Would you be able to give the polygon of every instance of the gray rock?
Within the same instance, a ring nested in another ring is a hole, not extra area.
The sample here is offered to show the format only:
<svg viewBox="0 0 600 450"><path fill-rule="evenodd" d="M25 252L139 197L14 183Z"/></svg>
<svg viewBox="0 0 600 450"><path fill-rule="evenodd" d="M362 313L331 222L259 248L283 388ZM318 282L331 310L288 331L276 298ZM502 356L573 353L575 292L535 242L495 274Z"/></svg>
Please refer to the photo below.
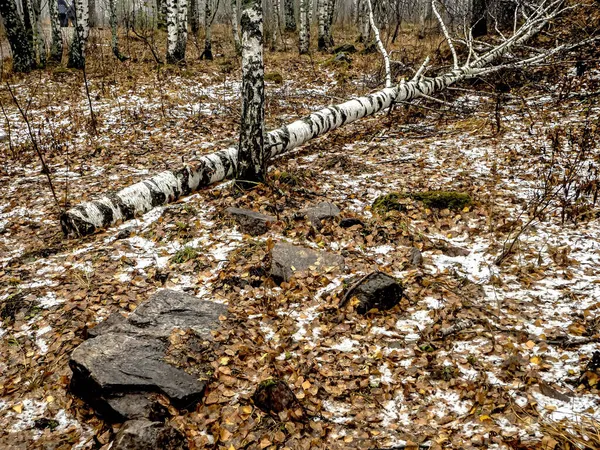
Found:
<svg viewBox="0 0 600 450"><path fill-rule="evenodd" d="M423 263L423 257L421 252L418 248L414 247L412 247L410 253L410 264L413 266L421 266Z"/></svg>
<svg viewBox="0 0 600 450"><path fill-rule="evenodd" d="M232 216L239 226L240 230L244 233L256 236L266 233L272 223L276 222L276 217L270 216L254 211L247 209L230 207L225 211Z"/></svg>
<svg viewBox="0 0 600 450"><path fill-rule="evenodd" d="M165 289L157 292L147 300L139 305L127 320L119 313L113 314L104 322L89 330L89 335L93 337L108 333L118 333L141 337L167 339L174 328L191 329L203 338L209 338L211 330L215 329L220 315L226 314L227 309L225 305L209 301L201 300L196 297L180 292Z"/></svg>
<svg viewBox="0 0 600 450"><path fill-rule="evenodd" d="M340 270L344 270L344 258L336 254L323 251L318 251L285 243L277 243L271 251L271 266L270 273L274 280L278 282L290 280L295 272L309 270L307 269L323 271L333 268Z"/></svg>
<svg viewBox="0 0 600 450"><path fill-rule="evenodd" d="M174 291L161 290L144 302L127 318L119 314L112 315L103 323L90 330L89 334L92 338L84 342L73 351L69 364L72 370L71 391L85 400L109 421L116 421L144 417L155 417L162 413L153 398L156 392L168 396L175 407L186 409L195 406L203 397L206 383L165 362L165 356L168 346L168 338L174 328L193 329L200 339L211 339L210 332L219 326L219 316L226 313L226 306Z"/></svg>
<svg viewBox="0 0 600 450"><path fill-rule="evenodd" d="M186 438L181 432L170 426L167 426L160 422L154 422L147 420L130 420L125 423L118 432L112 447L113 450L187 450L188 446Z"/></svg>
<svg viewBox="0 0 600 450"><path fill-rule="evenodd" d="M355 53L357 50L355 46L351 44L343 44L334 48L333 53L338 53L342 52L347 53Z"/></svg>
<svg viewBox="0 0 600 450"><path fill-rule="evenodd" d="M318 229L322 227L321 220L330 219L337 217L340 213L340 209L334 204L329 202L321 202L313 206L308 208L302 211L302 215L306 216L310 221L314 227Z"/></svg>
<svg viewBox="0 0 600 450"><path fill-rule="evenodd" d="M379 310L387 310L392 308L399 303L403 295L404 289L402 285L393 277L382 272L374 272L367 277L360 281L358 285L351 285L351 291L345 295L357 298L359 302L356 307L356 311L361 314L365 314L370 310L375 308Z"/></svg>

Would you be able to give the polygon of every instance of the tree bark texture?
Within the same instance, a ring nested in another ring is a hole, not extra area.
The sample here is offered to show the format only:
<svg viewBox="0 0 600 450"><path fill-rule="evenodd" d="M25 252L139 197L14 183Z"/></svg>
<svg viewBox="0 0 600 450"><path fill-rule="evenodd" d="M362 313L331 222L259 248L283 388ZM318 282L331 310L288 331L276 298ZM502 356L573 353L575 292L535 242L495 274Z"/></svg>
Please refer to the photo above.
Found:
<svg viewBox="0 0 600 450"><path fill-rule="evenodd" d="M267 170L267 160L264 149L264 75L263 52L263 25L262 4L261 0L244 0L244 7L241 20L242 28L242 110L236 178L240 184L247 187L251 186L248 182L254 183L263 181Z"/></svg>
<svg viewBox="0 0 600 450"><path fill-rule="evenodd" d="M2 18L5 31L11 49L13 60L13 72L30 72L34 67L34 54L31 42L28 38L25 26L19 14L15 0L0 0L0 14Z"/></svg>
<svg viewBox="0 0 600 450"><path fill-rule="evenodd" d="M111 43L112 51L115 57L120 61L124 61L128 58L120 52L118 37L118 25L116 5L116 0L109 0L109 22L111 29Z"/></svg>
<svg viewBox="0 0 600 450"><path fill-rule="evenodd" d="M167 0L156 0L157 29L167 30L167 20L166 22L167 14Z"/></svg>
<svg viewBox="0 0 600 450"><path fill-rule="evenodd" d="M205 13L204 17L205 33L205 44L201 59L213 60L212 45L212 29L211 31L213 15L212 10L212 0L205 0Z"/></svg>
<svg viewBox="0 0 600 450"><path fill-rule="evenodd" d="M412 80L368 95L324 108L290 124L266 133L265 140L266 156L269 160L302 145L312 139L340 127L389 108L393 103L410 101L421 96L429 96L459 81L484 75L507 67L514 68L516 63L489 67L491 63L541 30L547 24L547 19L537 21L525 29L521 29L510 39L477 58L469 64L433 78L419 76ZM65 234L87 235L120 221L131 219L150 210L155 207L175 200L194 191L235 175L239 159L239 151L237 146L203 156L180 169L163 172L148 179L93 201L83 203L63 213L61 217L61 225ZM541 54L529 60L538 61L545 55Z"/></svg>
<svg viewBox="0 0 600 450"><path fill-rule="evenodd" d="M166 0L167 12L167 63L171 64L175 64L185 60L185 56L187 41L187 17L188 11L187 0Z"/></svg>
<svg viewBox="0 0 600 450"><path fill-rule="evenodd" d="M285 32L296 32L295 4L294 0L284 0L284 5L285 27Z"/></svg>
<svg viewBox="0 0 600 450"><path fill-rule="evenodd" d="M190 0L189 9L189 22L191 31L195 36L199 32L200 26L199 19L199 15L198 0Z"/></svg>
<svg viewBox="0 0 600 450"><path fill-rule="evenodd" d="M309 10L310 6L309 0L300 0L300 19L299 42L299 54L305 54L309 53L310 43L310 29Z"/></svg>
<svg viewBox="0 0 600 450"><path fill-rule="evenodd" d="M50 19L52 37L52 41L50 51L50 61L56 63L60 63L62 59L63 49L63 45L62 34L59 20L58 11L58 7L57 0L49 0L48 3Z"/></svg>
<svg viewBox="0 0 600 450"><path fill-rule="evenodd" d="M317 0L318 31L318 47L319 51L325 51L328 49L329 43L327 35L327 24L328 0Z"/></svg>
<svg viewBox="0 0 600 450"><path fill-rule="evenodd" d="M85 65L85 47L89 32L89 21L88 0L74 0L76 13L75 27L69 55L68 67L79 69L83 69Z"/></svg>
<svg viewBox="0 0 600 450"><path fill-rule="evenodd" d="M241 54L241 42L239 32L239 25L238 27L239 19L239 15L238 0L231 0L232 18L231 16L232 31L234 43L236 54Z"/></svg>

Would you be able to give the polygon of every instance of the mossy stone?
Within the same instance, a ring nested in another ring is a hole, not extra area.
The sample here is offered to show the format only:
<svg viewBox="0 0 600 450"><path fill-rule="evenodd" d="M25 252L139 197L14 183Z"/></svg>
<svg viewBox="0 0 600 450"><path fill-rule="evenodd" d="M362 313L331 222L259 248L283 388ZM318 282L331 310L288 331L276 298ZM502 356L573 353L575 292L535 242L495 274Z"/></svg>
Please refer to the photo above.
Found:
<svg viewBox="0 0 600 450"><path fill-rule="evenodd" d="M264 80L278 84L282 84L283 82L283 78L281 74L277 72L273 72L269 73L264 74Z"/></svg>
<svg viewBox="0 0 600 450"><path fill-rule="evenodd" d="M425 191L423 192L410 194L414 200L421 201L426 206L430 208L443 209L460 210L472 204L472 199L469 194L455 191Z"/></svg>
<svg viewBox="0 0 600 450"><path fill-rule="evenodd" d="M406 206L401 203L400 204L400 200L406 197L405 195L397 192L393 192L391 193L379 196L372 204L372 211L380 213L386 213L392 211L406 211Z"/></svg>

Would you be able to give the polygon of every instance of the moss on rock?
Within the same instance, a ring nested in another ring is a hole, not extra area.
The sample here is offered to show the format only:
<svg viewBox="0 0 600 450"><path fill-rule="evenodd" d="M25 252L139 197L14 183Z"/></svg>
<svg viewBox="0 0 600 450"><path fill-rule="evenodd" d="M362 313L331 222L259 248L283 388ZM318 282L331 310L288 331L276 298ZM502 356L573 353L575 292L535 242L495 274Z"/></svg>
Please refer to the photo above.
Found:
<svg viewBox="0 0 600 450"><path fill-rule="evenodd" d="M278 84L282 84L283 82L283 78L281 74L277 72L269 72L271 73L266 73L264 76L264 80Z"/></svg>
<svg viewBox="0 0 600 450"><path fill-rule="evenodd" d="M396 192L391 193L379 196L372 204L372 211L380 213L386 213L392 211L406 211L406 206L399 201L407 196L403 194Z"/></svg>
<svg viewBox="0 0 600 450"><path fill-rule="evenodd" d="M472 199L469 194L455 191L425 191L423 192L410 194L414 200L421 201L426 206L430 208L442 209L461 210L472 203Z"/></svg>

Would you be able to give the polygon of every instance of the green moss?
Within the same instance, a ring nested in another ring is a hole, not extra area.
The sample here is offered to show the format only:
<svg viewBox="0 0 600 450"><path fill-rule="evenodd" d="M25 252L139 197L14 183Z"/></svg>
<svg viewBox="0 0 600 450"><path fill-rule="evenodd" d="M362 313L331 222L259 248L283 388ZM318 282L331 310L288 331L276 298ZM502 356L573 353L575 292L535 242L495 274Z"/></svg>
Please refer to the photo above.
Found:
<svg viewBox="0 0 600 450"><path fill-rule="evenodd" d="M263 381L259 384L259 389L265 389L275 385L279 383L279 380L272 378L270 378Z"/></svg>
<svg viewBox="0 0 600 450"><path fill-rule="evenodd" d="M298 176L289 172L285 171L281 171L283 172L276 173L274 177L277 180L281 183L290 186L296 186L300 184L300 180Z"/></svg>
<svg viewBox="0 0 600 450"><path fill-rule="evenodd" d="M397 192L391 192L393 193L386 194L379 197L373 202L372 207L372 211L377 212L381 214L386 213L392 211L405 211L406 207L399 201L407 196Z"/></svg>
<svg viewBox="0 0 600 450"><path fill-rule="evenodd" d="M281 74L277 72L269 72L271 73L266 73L264 76L264 80L278 84L282 84L283 82L283 78Z"/></svg>
<svg viewBox="0 0 600 450"><path fill-rule="evenodd" d="M430 208L460 210L472 203L472 199L468 194L454 191L426 191L424 192L411 194L412 198L423 203L426 206Z"/></svg>
<svg viewBox="0 0 600 450"><path fill-rule="evenodd" d="M186 246L181 249L175 253L175 254L171 259L172 263L181 264L196 258L198 257L199 253L198 249L188 246Z"/></svg>

